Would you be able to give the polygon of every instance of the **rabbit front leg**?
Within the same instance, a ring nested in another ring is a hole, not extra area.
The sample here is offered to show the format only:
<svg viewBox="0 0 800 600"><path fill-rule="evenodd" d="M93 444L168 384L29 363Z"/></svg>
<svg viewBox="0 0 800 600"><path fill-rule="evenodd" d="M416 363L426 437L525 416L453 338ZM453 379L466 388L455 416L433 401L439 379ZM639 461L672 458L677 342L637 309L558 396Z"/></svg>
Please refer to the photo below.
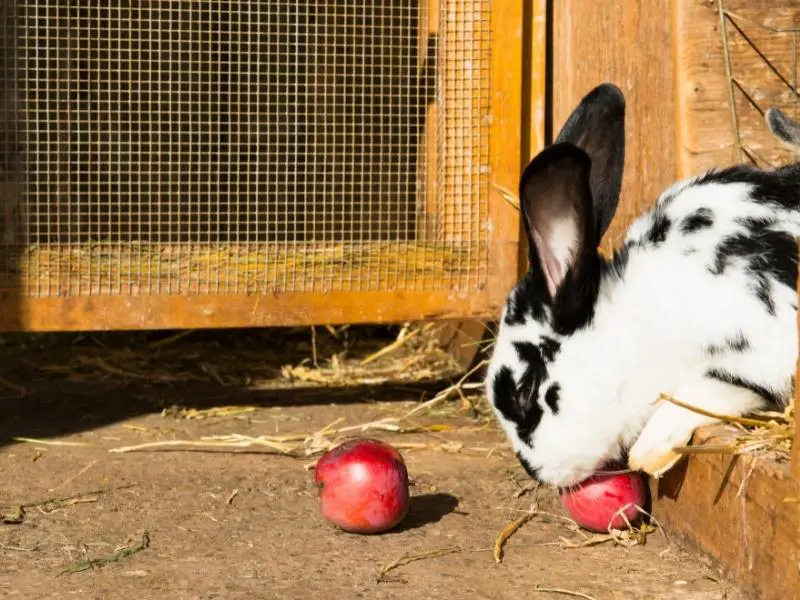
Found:
<svg viewBox="0 0 800 600"><path fill-rule="evenodd" d="M697 428L719 422L715 418L703 415L662 399L661 403L652 414L630 450L628 462L631 469L643 471L654 477L659 478L671 468L682 457L673 449L687 444ZM739 416L756 409L763 404L763 398L749 389L733 385L705 375L682 384L673 397L684 403L718 415Z"/></svg>

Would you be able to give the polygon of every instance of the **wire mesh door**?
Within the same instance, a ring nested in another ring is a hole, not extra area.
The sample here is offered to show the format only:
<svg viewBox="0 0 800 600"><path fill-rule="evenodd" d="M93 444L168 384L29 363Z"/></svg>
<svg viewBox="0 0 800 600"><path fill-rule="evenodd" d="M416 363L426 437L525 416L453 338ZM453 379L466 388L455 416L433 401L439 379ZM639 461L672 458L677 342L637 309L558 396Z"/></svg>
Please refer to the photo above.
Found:
<svg viewBox="0 0 800 600"><path fill-rule="evenodd" d="M281 0L149 1L111 4L38 0L4 3L2 108L3 250L0 273L5 309L0 317L3 328L38 330L271 325L379 321L446 316L494 314L515 272L516 213L495 189L513 189L519 163L521 42L521 11L484 0L302 1Z"/></svg>

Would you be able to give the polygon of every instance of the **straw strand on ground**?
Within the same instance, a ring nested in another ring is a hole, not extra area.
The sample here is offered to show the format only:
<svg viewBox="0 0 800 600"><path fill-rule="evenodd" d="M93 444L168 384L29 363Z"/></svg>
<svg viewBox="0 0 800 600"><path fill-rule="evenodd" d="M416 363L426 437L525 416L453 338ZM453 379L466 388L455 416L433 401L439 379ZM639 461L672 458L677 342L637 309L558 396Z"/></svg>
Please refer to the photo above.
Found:
<svg viewBox="0 0 800 600"><path fill-rule="evenodd" d="M416 554L408 554L389 563L384 564L380 567L376 578L378 582L383 582L387 574L391 571L402 566L421 560L434 558L456 553L465 552L461 546L452 546L430 550Z"/></svg>
<svg viewBox="0 0 800 600"><path fill-rule="evenodd" d="M148 548L150 543L149 533L145 531L142 535L140 542L132 546L124 547L113 554L108 556L100 557L77 562L59 573L59 575L72 574L80 572L120 561L129 557Z"/></svg>
<svg viewBox="0 0 800 600"><path fill-rule="evenodd" d="M518 531L522 526L536 515L535 506L530 512L516 519L510 523L500 532L495 541L493 552L494 559L496 563L502 562L503 548L508 539Z"/></svg>
<svg viewBox="0 0 800 600"><path fill-rule="evenodd" d="M550 593L581 598L585 600L596 600L595 598L587 594L580 592L559 588L552 588L540 586L537 586L532 590L539 593Z"/></svg>

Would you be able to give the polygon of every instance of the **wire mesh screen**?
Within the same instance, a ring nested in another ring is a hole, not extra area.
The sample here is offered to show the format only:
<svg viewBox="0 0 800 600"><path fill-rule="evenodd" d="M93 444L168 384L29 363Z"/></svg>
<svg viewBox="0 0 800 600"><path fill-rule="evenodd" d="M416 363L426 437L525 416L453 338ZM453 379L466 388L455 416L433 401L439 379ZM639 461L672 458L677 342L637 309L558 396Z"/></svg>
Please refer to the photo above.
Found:
<svg viewBox="0 0 800 600"><path fill-rule="evenodd" d="M718 6L733 128L738 154L735 158L763 167L776 166L790 162L795 158L791 151L780 144L769 131L764 120L764 114L772 106L780 107L796 121L800 116L800 96L798 92L798 44L800 40L800 8L795 0L776 0L769 3L753 2L749 0L720 0Z"/></svg>
<svg viewBox="0 0 800 600"><path fill-rule="evenodd" d="M3 3L2 108L4 232L3 285L34 296L434 289L477 286L484 282L487 266L490 0L293 1L287 0L146 1L131 3L40 1Z"/></svg>

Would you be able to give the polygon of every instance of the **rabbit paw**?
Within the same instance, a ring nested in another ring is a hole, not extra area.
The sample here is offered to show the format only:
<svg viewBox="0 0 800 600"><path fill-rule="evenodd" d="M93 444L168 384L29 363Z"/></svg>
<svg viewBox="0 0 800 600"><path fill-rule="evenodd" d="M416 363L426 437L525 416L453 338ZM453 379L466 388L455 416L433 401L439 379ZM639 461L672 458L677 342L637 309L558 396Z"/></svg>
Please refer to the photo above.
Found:
<svg viewBox="0 0 800 600"><path fill-rule="evenodd" d="M629 468L640 470L656 478L660 477L676 464L682 456L673 449L688 444L696 428L716 423L717 419L677 405L664 399L652 414L629 452ZM714 414L724 414L730 416L740 416L759 406L762 401L760 397L749 389L732 385L722 381L707 377L687 383L679 390L675 397L688 405L699 408Z"/></svg>
<svg viewBox="0 0 800 600"><path fill-rule="evenodd" d="M654 412L630 450L628 462L631 469L642 471L656 478L660 477L676 464L680 459L682 455L674 451L674 448L685 445L690 441L696 427L700 424L696 414L673 404L665 403Z"/></svg>

